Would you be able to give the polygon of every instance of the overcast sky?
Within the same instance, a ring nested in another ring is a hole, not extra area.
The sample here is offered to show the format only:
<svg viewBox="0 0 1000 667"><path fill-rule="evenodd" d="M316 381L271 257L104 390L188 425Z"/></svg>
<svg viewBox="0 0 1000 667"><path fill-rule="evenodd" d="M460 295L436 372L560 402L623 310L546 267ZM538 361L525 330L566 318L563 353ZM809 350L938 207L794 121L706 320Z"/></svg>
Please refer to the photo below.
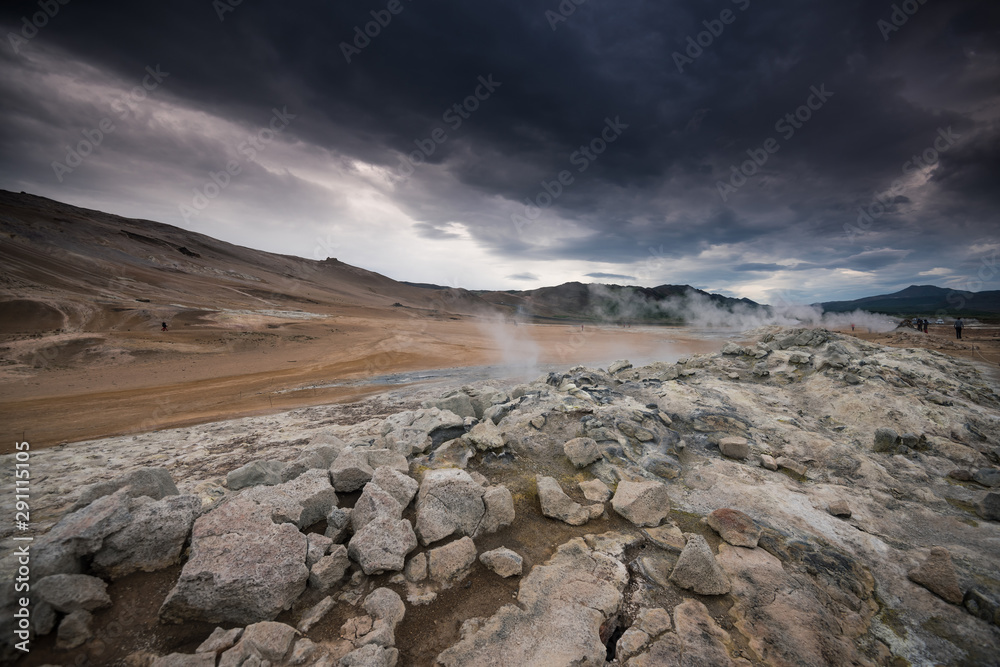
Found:
<svg viewBox="0 0 1000 667"><path fill-rule="evenodd" d="M996 1L750 0L505 0L497 2L398 0L269 3L258 0L173 0L168 2L3 2L0 12L0 188L25 191L104 211L166 222L246 246L318 259L329 256L400 279L480 289L528 289L570 281L655 285L674 282L769 303L856 298L918 284L1000 290L1000 271L989 270L1000 248L1000 6Z"/></svg>

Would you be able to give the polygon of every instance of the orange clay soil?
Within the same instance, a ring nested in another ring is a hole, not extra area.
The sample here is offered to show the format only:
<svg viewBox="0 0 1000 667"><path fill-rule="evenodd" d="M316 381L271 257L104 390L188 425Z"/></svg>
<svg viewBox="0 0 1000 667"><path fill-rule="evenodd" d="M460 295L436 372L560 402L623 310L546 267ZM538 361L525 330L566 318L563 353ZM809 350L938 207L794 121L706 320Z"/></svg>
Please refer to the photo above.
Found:
<svg viewBox="0 0 1000 667"><path fill-rule="evenodd" d="M682 328L628 328L549 324L514 324L500 320L406 308L344 307L334 315L304 320L225 313L173 319L167 333L149 325L46 335L6 335L0 339L0 418L6 434L0 453L11 453L15 439L29 440L33 448L135 432L154 430L337 402L351 402L385 390L387 386L358 381L404 371L511 363L529 368L534 364L606 363L616 358L651 359L714 351L722 342L701 340ZM526 369L528 380L540 374Z"/></svg>

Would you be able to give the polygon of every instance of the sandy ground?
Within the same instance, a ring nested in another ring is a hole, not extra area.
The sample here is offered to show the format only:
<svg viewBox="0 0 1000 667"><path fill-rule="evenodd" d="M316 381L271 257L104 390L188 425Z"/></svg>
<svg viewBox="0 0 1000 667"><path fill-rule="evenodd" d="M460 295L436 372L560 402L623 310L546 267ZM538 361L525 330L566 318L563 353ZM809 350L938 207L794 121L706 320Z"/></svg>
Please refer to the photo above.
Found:
<svg viewBox="0 0 1000 667"><path fill-rule="evenodd" d="M722 341L689 329L642 327L629 328L550 324L527 324L402 308L341 308L338 314L304 318L229 311L174 317L167 332L148 326L44 335L7 334L0 339L0 414L9 436L0 447L0 454L13 451L13 437L30 441L33 448L129 433L141 432L329 403L353 401L386 390L381 376L415 370L492 365L491 372L535 378L547 364L607 363L617 358L674 360L683 355L717 350Z"/></svg>

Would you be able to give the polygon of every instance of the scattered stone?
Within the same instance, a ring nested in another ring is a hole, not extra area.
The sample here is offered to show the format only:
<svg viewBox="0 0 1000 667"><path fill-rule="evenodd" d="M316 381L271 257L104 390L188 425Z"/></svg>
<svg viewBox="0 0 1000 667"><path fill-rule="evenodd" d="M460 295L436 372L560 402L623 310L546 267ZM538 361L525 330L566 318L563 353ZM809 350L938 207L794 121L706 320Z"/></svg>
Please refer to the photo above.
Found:
<svg viewBox="0 0 1000 667"><path fill-rule="evenodd" d="M839 517L849 518L853 515L849 505L845 500L839 499L829 504L827 510L831 515Z"/></svg>
<svg viewBox="0 0 1000 667"><path fill-rule="evenodd" d="M733 664L726 646L731 643L730 635L717 624L704 604L696 600L686 600L674 608L675 625L677 636L683 647L683 661L663 664L710 665L714 667L728 667Z"/></svg>
<svg viewBox="0 0 1000 667"><path fill-rule="evenodd" d="M364 487L364 491L356 503L351 514L351 521L354 532L356 533L373 520L380 518L385 518L399 520L402 516L403 508L394 496L373 482L369 482Z"/></svg>
<svg viewBox="0 0 1000 667"><path fill-rule="evenodd" d="M759 378L768 377L770 374L766 361L758 361L753 367L752 372L754 376Z"/></svg>
<svg viewBox="0 0 1000 667"><path fill-rule="evenodd" d="M338 664L339 667L395 667L398 659L398 650L394 648L387 648L373 644L369 644L349 653L341 659Z"/></svg>
<svg viewBox="0 0 1000 667"><path fill-rule="evenodd" d="M772 456L765 454L761 455L761 466L768 470L774 471L778 471L778 465L776 461Z"/></svg>
<svg viewBox="0 0 1000 667"><path fill-rule="evenodd" d="M484 419L463 436L463 439L479 451L484 451L502 449L505 443L501 431L492 420Z"/></svg>
<svg viewBox="0 0 1000 667"><path fill-rule="evenodd" d="M646 633L633 625L625 631L619 639L616 645L615 658L622 663L643 650L650 641L650 636Z"/></svg>
<svg viewBox="0 0 1000 667"><path fill-rule="evenodd" d="M971 471L964 469L956 469L948 472L948 477L960 481L968 482L973 480L973 474Z"/></svg>
<svg viewBox="0 0 1000 667"><path fill-rule="evenodd" d="M505 578L522 574L523 559L517 553L509 549L501 547L490 551L485 552L479 556L479 560L492 571L502 577Z"/></svg>
<svg viewBox="0 0 1000 667"><path fill-rule="evenodd" d="M242 644L257 651L263 659L275 662L282 661L289 651L298 633L294 628L283 623L267 621L250 624L244 631L237 646ZM225 662L225 655L222 660Z"/></svg>
<svg viewBox="0 0 1000 667"><path fill-rule="evenodd" d="M399 571L403 569L406 555L417 548L417 540L410 522L404 519L395 519L381 517L369 523L352 537L348 545L348 551L350 558L359 564L366 575L384 571Z"/></svg>
<svg viewBox="0 0 1000 667"><path fill-rule="evenodd" d="M996 492L990 492L983 498L977 506L977 514L984 519L995 521L1000 521L1000 493Z"/></svg>
<svg viewBox="0 0 1000 667"><path fill-rule="evenodd" d="M989 487L1000 487L1000 469L992 468L984 468L976 471L973 475L973 480L981 485Z"/></svg>
<svg viewBox="0 0 1000 667"><path fill-rule="evenodd" d="M671 628L671 619L669 614L664 608L643 608L637 615L632 627L636 627L646 633L651 637L657 637Z"/></svg>
<svg viewBox="0 0 1000 667"><path fill-rule="evenodd" d="M631 363L627 360L620 360L612 363L608 368L608 372L610 375L614 375L622 371L631 369L633 367Z"/></svg>
<svg viewBox="0 0 1000 667"><path fill-rule="evenodd" d="M476 560L477 552L475 545L472 539L467 536L448 544L428 551L428 572L430 579L448 588L464 579L469 573Z"/></svg>
<svg viewBox="0 0 1000 667"><path fill-rule="evenodd" d="M727 575L718 564L712 551L705 539L699 535L693 534L685 534L687 542L670 577L670 581L682 588L703 595L720 595L730 592L731 585Z"/></svg>
<svg viewBox="0 0 1000 667"><path fill-rule="evenodd" d="M324 556L328 553L333 544L333 539L317 533L309 533L307 536L307 545L306 566L310 568Z"/></svg>
<svg viewBox="0 0 1000 667"><path fill-rule="evenodd" d="M336 492L330 481L328 473L324 470L308 470L293 480L272 486L258 486L242 492L241 497L256 503L270 512L271 520L276 523L291 523L301 529L312 525L325 518L337 502Z"/></svg>
<svg viewBox="0 0 1000 667"><path fill-rule="evenodd" d="M84 609L76 609L63 618L58 628L56 645L56 649L67 650L80 646L90 640L94 636L90 628L94 616Z"/></svg>
<svg viewBox="0 0 1000 667"><path fill-rule="evenodd" d="M196 653L208 653L217 654L229 649L238 641L243 632L243 628L233 628L227 630L217 626L210 636L196 649Z"/></svg>
<svg viewBox="0 0 1000 667"><path fill-rule="evenodd" d="M606 484L599 480L594 480L579 482L578 486L587 500L596 503L605 503L613 494Z"/></svg>
<svg viewBox="0 0 1000 667"><path fill-rule="evenodd" d="M335 606L336 602L332 596L327 596L318 603L304 612L297 626L297 630L303 634L307 633Z"/></svg>
<svg viewBox="0 0 1000 667"><path fill-rule="evenodd" d="M601 451L596 441L588 437L578 437L570 440L565 443L563 447L564 452L576 468L583 468L592 463L602 458Z"/></svg>
<svg viewBox="0 0 1000 667"><path fill-rule="evenodd" d="M342 545L336 545L330 554L322 557L311 567L308 582L309 586L324 594L331 592L343 579L350 566L350 562L347 549Z"/></svg>
<svg viewBox="0 0 1000 667"><path fill-rule="evenodd" d="M873 451L880 453L887 453L895 451L899 440L898 434L891 428L882 427L875 430L874 439Z"/></svg>
<svg viewBox="0 0 1000 667"><path fill-rule="evenodd" d="M725 437L719 440L719 448L722 454L728 458L740 460L744 460L748 458L750 454L750 449L748 441L744 438L736 437Z"/></svg>
<svg viewBox="0 0 1000 667"><path fill-rule="evenodd" d="M722 355L741 355L751 353L748 349L730 341L725 343L721 350Z"/></svg>
<svg viewBox="0 0 1000 667"><path fill-rule="evenodd" d="M484 513L483 518L475 532L474 537L484 534L493 533L512 524L516 517L512 493L504 485L495 485L487 488L483 495Z"/></svg>
<svg viewBox="0 0 1000 667"><path fill-rule="evenodd" d="M333 485L338 492L352 492L361 488L371 480L374 470L369 463L368 456L370 450L348 447L341 452L330 468L330 476Z"/></svg>
<svg viewBox="0 0 1000 667"><path fill-rule="evenodd" d="M353 512L353 508L341 508L333 507L326 517L327 525L324 535L329 538L335 543L340 543L344 542L349 534L351 525L351 516Z"/></svg>
<svg viewBox="0 0 1000 667"><path fill-rule="evenodd" d="M422 544L427 545L456 533L462 535L474 535L485 513L483 497L485 491L482 486L476 483L466 471L458 469L437 469L428 471L425 475L417 495L416 510L416 530Z"/></svg>
<svg viewBox="0 0 1000 667"><path fill-rule="evenodd" d="M100 482L83 487L77 501L70 507L69 512L74 512L85 507L99 498L110 495L125 487L127 497L136 498L145 496L155 500L159 500L167 496L180 494L168 470L161 467L141 467L108 481Z"/></svg>
<svg viewBox="0 0 1000 667"><path fill-rule="evenodd" d="M668 515L670 511L670 499L667 492L667 487L662 483L654 481L633 482L622 480L618 485L614 496L611 501L613 510L637 526L658 526Z"/></svg>
<svg viewBox="0 0 1000 667"><path fill-rule="evenodd" d="M101 579L91 576L79 574L58 574L46 577L40 580L32 586L32 591L42 600L50 605L56 611L68 614L78 610L91 611L111 606L111 599L107 593L107 584Z"/></svg>
<svg viewBox="0 0 1000 667"><path fill-rule="evenodd" d="M259 485L277 485L282 483L282 472L285 466L280 461L253 461L227 474L226 485L232 491Z"/></svg>
<svg viewBox="0 0 1000 667"><path fill-rule="evenodd" d="M529 423L536 429L541 430L544 426L546 422L546 417L542 414L531 419Z"/></svg>
<svg viewBox="0 0 1000 667"><path fill-rule="evenodd" d="M476 418L476 413L475 408L470 397L465 392L453 392L437 400L425 402L425 407L436 407L443 411L449 411L462 418L471 417Z"/></svg>
<svg viewBox="0 0 1000 667"><path fill-rule="evenodd" d="M574 501L565 494L555 479L551 477L537 476L536 481L542 514L547 517L553 518L575 526L584 525L590 518L589 510Z"/></svg>
<svg viewBox="0 0 1000 667"><path fill-rule="evenodd" d="M374 470L371 482L392 495L403 509L407 507L415 496L419 487L419 483L407 475L390 466L380 466Z"/></svg>
<svg viewBox="0 0 1000 667"><path fill-rule="evenodd" d="M185 654L181 653L172 653L168 655L156 657L149 663L150 667L215 667L216 661L216 654L208 653Z"/></svg>
<svg viewBox="0 0 1000 667"><path fill-rule="evenodd" d="M948 602L956 605L962 604L963 596L949 552L944 547L933 547L925 561L919 566L908 573L908 578L926 588Z"/></svg>
<svg viewBox="0 0 1000 667"><path fill-rule="evenodd" d="M406 564L404 571L407 581L414 583L422 581L427 578L427 555L422 552L413 556Z"/></svg>
<svg viewBox="0 0 1000 667"><path fill-rule="evenodd" d="M756 548L762 531L752 518L740 511L728 508L722 508L711 512L707 517L707 524L721 536L723 540L732 545L752 548Z"/></svg>
<svg viewBox="0 0 1000 667"><path fill-rule="evenodd" d="M294 460L285 466L281 472L281 481L286 482L296 478L308 470L319 469L328 470L345 445L340 441L340 446L322 445L311 447L303 452Z"/></svg>
<svg viewBox="0 0 1000 667"><path fill-rule="evenodd" d="M77 573L81 571L80 557L96 552L102 547L104 538L126 527L132 519L130 511L130 497L126 489L121 489L110 495L103 496L81 509L66 515L47 533L36 540L32 548L32 576L40 579L50 575L64 573Z"/></svg>
<svg viewBox="0 0 1000 667"><path fill-rule="evenodd" d="M776 462L779 468L782 468L790 471L801 477L805 477L809 469L805 465L786 457L782 456L777 458Z"/></svg>
<svg viewBox="0 0 1000 667"><path fill-rule="evenodd" d="M647 579L658 587L665 589L670 588L670 574L676 562L676 558L669 554L659 550L648 550L635 561L638 571Z"/></svg>
<svg viewBox="0 0 1000 667"><path fill-rule="evenodd" d="M113 580L138 571L151 572L165 568L178 562L180 555L202 506L200 499L192 495L168 495L159 500L130 499L131 522L119 531L105 538L99 551L94 555L92 566L95 571Z"/></svg>

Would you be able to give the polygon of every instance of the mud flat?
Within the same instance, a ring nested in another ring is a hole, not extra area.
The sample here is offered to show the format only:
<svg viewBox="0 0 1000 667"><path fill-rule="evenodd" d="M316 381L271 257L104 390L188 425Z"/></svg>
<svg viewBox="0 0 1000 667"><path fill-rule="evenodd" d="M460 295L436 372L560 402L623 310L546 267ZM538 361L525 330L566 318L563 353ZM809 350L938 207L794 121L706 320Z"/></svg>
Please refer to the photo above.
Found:
<svg viewBox="0 0 1000 667"><path fill-rule="evenodd" d="M7 654L19 664L223 665L652 665L682 663L725 665L991 665L1000 653L1000 398L995 381L977 363L925 349L890 347L823 330L766 328L747 333L717 351L666 362L566 367L528 382L510 379L398 387L360 401L63 445L32 452L33 557L32 652ZM2 618L13 619L15 600L7 589ZM12 582L16 560L4 557L4 582ZM13 457L2 457L5 474L13 469ZM4 506L10 506L10 483L4 483Z"/></svg>

